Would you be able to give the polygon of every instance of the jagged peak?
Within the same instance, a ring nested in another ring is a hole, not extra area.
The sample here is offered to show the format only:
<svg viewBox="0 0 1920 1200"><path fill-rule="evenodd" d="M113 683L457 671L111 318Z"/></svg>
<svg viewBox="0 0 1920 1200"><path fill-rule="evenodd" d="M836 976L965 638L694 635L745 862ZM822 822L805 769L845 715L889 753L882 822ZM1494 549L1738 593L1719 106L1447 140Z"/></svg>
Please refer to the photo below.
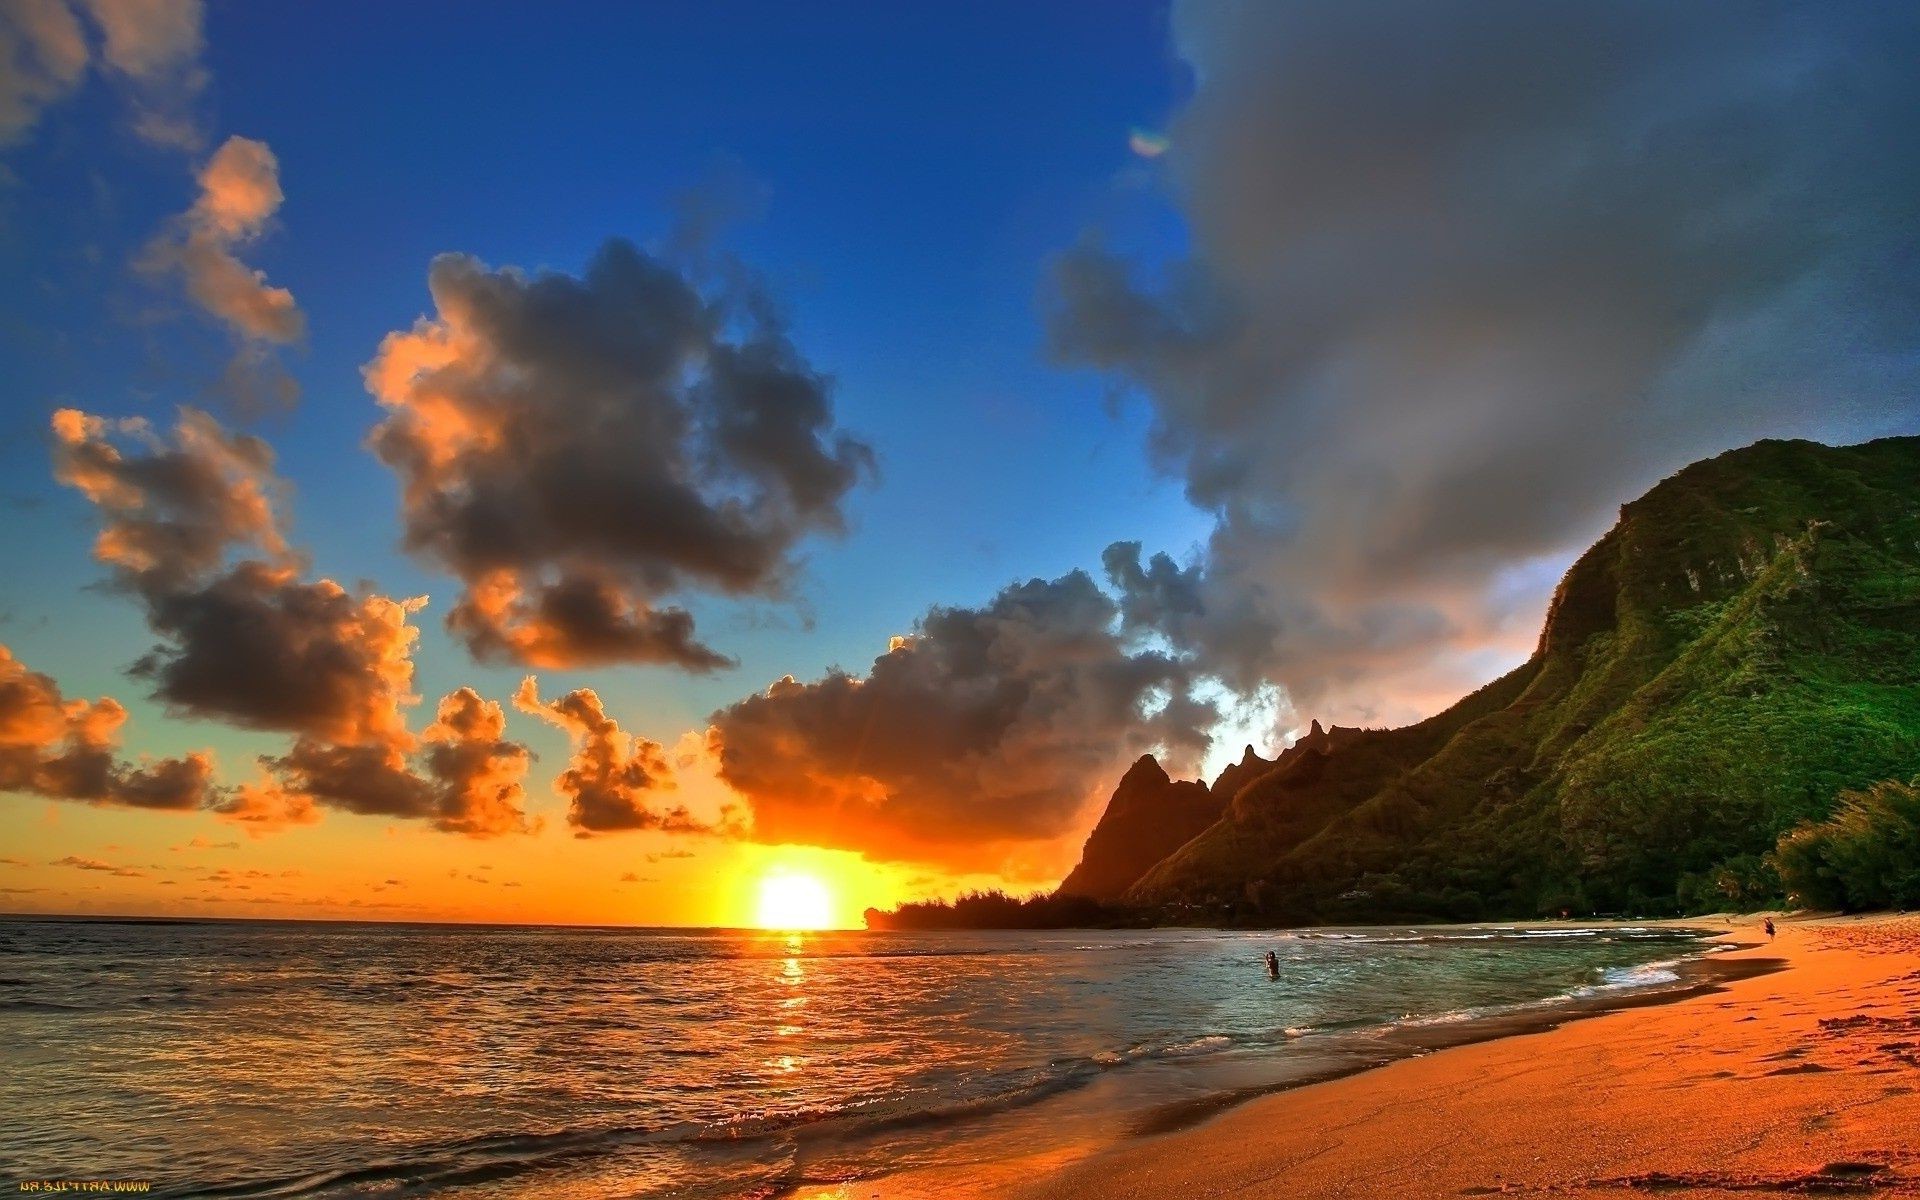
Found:
<svg viewBox="0 0 1920 1200"><path fill-rule="evenodd" d="M1146 753L1134 762L1125 773L1120 782L1123 787L1130 781L1152 779L1156 778L1163 782L1170 778L1153 753Z"/></svg>

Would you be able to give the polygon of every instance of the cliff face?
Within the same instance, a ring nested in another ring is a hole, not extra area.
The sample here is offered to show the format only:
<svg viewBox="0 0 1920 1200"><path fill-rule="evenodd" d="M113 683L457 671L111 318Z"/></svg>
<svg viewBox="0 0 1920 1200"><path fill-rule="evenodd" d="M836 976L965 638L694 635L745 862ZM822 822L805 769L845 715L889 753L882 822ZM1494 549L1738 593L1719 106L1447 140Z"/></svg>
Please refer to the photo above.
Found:
<svg viewBox="0 0 1920 1200"><path fill-rule="evenodd" d="M1171 780L1152 755L1138 759L1121 780L1085 846L1080 862L1060 885L1059 894L1108 901L1116 900L1152 866L1218 820L1226 802L1204 782Z"/></svg>
<svg viewBox="0 0 1920 1200"><path fill-rule="evenodd" d="M1263 772L1242 779L1219 821L1153 865L1126 891L1126 901L1145 906L1195 906L1282 921L1503 917L1572 910L1699 911L1766 898L1779 888L1764 857L1780 833L1802 818L1823 816L1841 790L1920 774L1920 438L1895 438L1843 449L1802 442L1764 442L1691 466L1623 508L1618 524L1570 568L1553 601L1536 653L1528 662L1429 720L1397 730L1315 730Z"/></svg>

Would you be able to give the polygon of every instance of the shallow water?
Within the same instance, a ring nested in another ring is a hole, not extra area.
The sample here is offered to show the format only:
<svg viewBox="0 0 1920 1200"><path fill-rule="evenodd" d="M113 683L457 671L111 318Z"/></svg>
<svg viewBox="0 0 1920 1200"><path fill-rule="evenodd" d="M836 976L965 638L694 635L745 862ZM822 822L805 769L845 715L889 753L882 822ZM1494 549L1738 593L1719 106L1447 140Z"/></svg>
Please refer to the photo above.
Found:
<svg viewBox="0 0 1920 1200"><path fill-rule="evenodd" d="M0 1178L151 1178L161 1195L753 1196L979 1156L1041 1152L1049 1142L1142 1127L1213 1097L1387 1058L1394 1030L1546 1007L1607 990L1662 987L1698 942L1669 930L1389 929L1263 933L1204 931L775 935L740 931L602 930L255 922L125 923L0 920ZM1267 979L1260 959L1271 948L1282 960L1279 980Z"/></svg>

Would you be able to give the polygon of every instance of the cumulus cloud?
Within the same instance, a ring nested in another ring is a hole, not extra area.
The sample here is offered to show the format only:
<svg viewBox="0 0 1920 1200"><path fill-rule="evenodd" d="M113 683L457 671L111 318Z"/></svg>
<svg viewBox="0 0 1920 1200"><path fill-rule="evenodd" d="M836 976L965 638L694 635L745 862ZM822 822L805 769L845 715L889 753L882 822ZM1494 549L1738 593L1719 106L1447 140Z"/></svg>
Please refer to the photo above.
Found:
<svg viewBox="0 0 1920 1200"><path fill-rule="evenodd" d="M834 427L829 382L801 357L762 298L708 297L683 272L616 239L600 249L582 276L490 268L465 255L442 255L428 272L436 314L386 338L364 372L369 390L389 412L370 444L402 481L406 547L459 577L466 587L447 622L478 658L550 667L619 662L664 663L703 673L731 662L696 638L692 616L670 600L686 594L779 595L788 583L796 544L807 534L843 531L845 497L873 461L869 448Z"/></svg>
<svg viewBox="0 0 1920 1200"><path fill-rule="evenodd" d="M261 439L228 433L206 413L184 408L170 439L140 419L113 421L68 409L53 415L55 475L94 502L102 522L94 553L112 569L115 584L140 600L162 643L136 664L135 673L154 682L156 697L186 715L213 716L245 727L282 730L336 742L394 742L405 738L404 705L411 702L411 649L418 632L406 619L425 602L350 592L334 581L301 579L304 564L284 540L277 509L287 490L274 473L272 451Z"/></svg>
<svg viewBox="0 0 1920 1200"><path fill-rule="evenodd" d="M658 743L626 733L606 712L597 694L590 688L579 688L553 701L542 701L534 676L525 677L514 697L515 707L540 718L567 733L573 749L567 768L555 779L555 791L569 801L568 822L579 836L618 831L649 830L684 833L713 833L716 827L697 818L683 806L656 808L651 803L655 793L676 788L664 750Z"/></svg>
<svg viewBox="0 0 1920 1200"><path fill-rule="evenodd" d="M722 778L752 802L752 837L765 843L798 842L860 851L874 858L935 863L954 870L996 870L1012 855L1081 830L1088 803L1107 790L1124 761L1150 748L1166 754L1176 769L1191 767L1206 747L1219 712L1193 692L1200 679L1189 661L1133 639L1122 626L1120 605L1082 571L1008 586L980 608L934 608L875 660L864 678L836 670L809 684L787 678L712 715L709 735Z"/></svg>
<svg viewBox="0 0 1920 1200"><path fill-rule="evenodd" d="M300 341L306 335L305 317L289 290L268 284L264 273L243 262L238 252L264 235L285 198L278 177L278 160L266 144L246 137L230 137L203 166L198 175L199 194L186 213L168 225L143 254L138 265L149 274L176 276L190 298L234 335L237 350L222 374L217 390L243 411L288 405L298 393L272 348Z"/></svg>
<svg viewBox="0 0 1920 1200"><path fill-rule="evenodd" d="M441 698L436 721L422 734L420 746L409 755L407 738L340 743L302 737L287 753L262 759L269 780L244 786L222 811L242 823L277 825L302 822L319 804L358 814L426 820L439 830L483 838L536 830L522 809L524 776L531 758L526 746L505 739L505 718L501 706L464 687Z"/></svg>
<svg viewBox="0 0 1920 1200"><path fill-rule="evenodd" d="M1920 78L1907 68L1920 44L1920 17L1900 6L1501 4L1176 4L1174 34L1197 83L1160 160L1191 230L1191 257L1170 263L1131 261L1091 237L1057 259L1047 294L1051 345L1059 360L1105 372L1152 406L1152 455L1217 522L1203 556L1188 565L1146 563L1123 546L1108 563L1132 613L1172 619L1180 642L1240 685L1278 679L1300 707L1348 721L1405 718L1436 706L1528 650L1557 571L1607 524L1615 506L1688 460L1768 434L1854 439L1912 426L1920 288L1914 231L1920 228Z"/></svg>
<svg viewBox="0 0 1920 1200"><path fill-rule="evenodd" d="M214 799L212 758L204 752L176 758L130 762L119 757L116 748L127 710L111 698L89 701L64 697L53 678L27 668L0 644L0 792L24 793L53 799L157 810L192 811Z"/></svg>
<svg viewBox="0 0 1920 1200"><path fill-rule="evenodd" d="M100 56L105 66L134 90L136 106L135 132L154 143L192 148L198 144L197 128L183 112L204 81L197 62L202 46L203 5L197 0L85 0L77 5L66 0L11 0L0 8L0 146L21 139L35 125L42 111L74 90L84 78L95 53L79 15L83 11L100 33Z"/></svg>
<svg viewBox="0 0 1920 1200"><path fill-rule="evenodd" d="M419 737L408 730L417 628L408 620L425 598L397 599L307 576L305 559L287 544L279 513L288 490L274 472L272 450L258 438L229 433L205 413L185 408L169 438L139 419L114 421L66 409L53 416L55 475L94 502L102 522L95 557L112 569L114 585L139 601L160 643L133 665L133 674L153 682L155 697L179 713L296 735L287 753L262 759L264 778L221 799L220 813L258 830L317 820L317 807L426 820L443 830L481 836L531 829L518 806L528 757L524 746L505 740L502 708L464 687L441 700L436 721Z"/></svg>

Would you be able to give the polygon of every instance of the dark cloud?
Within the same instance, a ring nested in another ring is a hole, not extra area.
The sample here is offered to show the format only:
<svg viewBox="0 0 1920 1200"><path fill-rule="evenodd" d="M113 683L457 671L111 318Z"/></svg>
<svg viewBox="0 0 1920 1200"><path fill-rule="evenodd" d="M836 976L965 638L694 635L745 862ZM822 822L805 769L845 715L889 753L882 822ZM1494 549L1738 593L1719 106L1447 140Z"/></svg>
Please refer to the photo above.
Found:
<svg viewBox="0 0 1920 1200"><path fill-rule="evenodd" d="M263 778L219 798L217 812L258 832L317 820L319 807L426 821L440 829L479 837L532 830L519 805L529 756L525 747L505 739L502 707L463 687L441 699L436 720L419 736L408 729L406 710L414 704L412 650L419 632L408 620L426 601L349 590L331 579L304 579L306 564L283 537L278 511L287 489L274 473L272 452L260 439L230 434L204 413L185 408L170 439L138 420L113 422L67 409L54 415L56 476L94 502L102 519L95 555L112 569L114 585L139 600L161 643L132 666L134 675L153 681L155 697L184 715L213 717L241 727L295 734L287 752L262 757ZM173 780L128 777L129 803L137 785L156 788Z"/></svg>
<svg viewBox="0 0 1920 1200"><path fill-rule="evenodd" d="M1153 456L1217 522L1199 570L1120 565L1131 608L1172 618L1183 643L1240 686L1275 678L1305 707L1340 716L1408 716L1492 672L1483 656L1524 654L1558 568L1606 525L1616 505L1691 459L1768 434L1853 439L1912 426L1920 291L1915 230L1920 228L1920 14L1891 5L1514 3L1176 5L1174 33L1197 87L1172 124L1166 176L1191 229L1192 257L1169 264L1132 263L1091 238L1056 261L1048 295L1051 341L1060 360L1105 371L1151 403Z"/></svg>
<svg viewBox="0 0 1920 1200"><path fill-rule="evenodd" d="M284 541L275 507L286 490L273 472L272 451L257 438L228 434L207 414L184 408L170 441L138 419L115 422L66 409L54 415L56 477L93 500L102 519L95 555L113 570L116 585L139 599L161 644L136 664L135 673L154 682L156 697L186 715L213 716L244 727L281 730L337 743L387 744L406 741L403 705L411 701L411 648L419 633L406 619L425 602L350 592L333 580L302 580L302 563Z"/></svg>
<svg viewBox="0 0 1920 1200"><path fill-rule="evenodd" d="M594 833L642 830L688 833L713 833L716 827L693 816L683 805L662 809L652 806L655 793L676 788L663 748L658 743L628 734L607 713L593 689L579 688L553 701L541 701L535 677L526 676L514 698L515 707L550 723L567 733L574 749L566 770L555 779L555 790L569 801L568 822L581 837Z"/></svg>
<svg viewBox="0 0 1920 1200"><path fill-rule="evenodd" d="M481 837L535 831L523 811L523 781L531 756L525 746L505 739L505 717L499 703L483 699L472 688L461 688L441 699L436 720L422 736L423 745L411 755L396 741L338 744L301 737L286 754L262 759L270 782L243 787L225 811L240 820L284 821L319 804L359 814L425 820L439 830Z"/></svg>
<svg viewBox="0 0 1920 1200"><path fill-rule="evenodd" d="M1008 586L981 608L935 608L876 660L864 679L837 670L810 684L786 679L713 715L710 735L722 778L752 801L754 839L765 842L799 842L858 850L876 858L933 862L955 869L995 869L1021 847L1051 841L1078 830L1089 800L1109 787L1117 767L1147 748L1160 748L1178 767L1191 764L1205 748L1217 710L1193 696L1196 674L1182 658L1138 645L1121 627L1121 607L1083 572Z"/></svg>
<svg viewBox="0 0 1920 1200"><path fill-rule="evenodd" d="M0 792L17 792L57 799L158 810L193 811L214 799L212 756L202 752L184 757L135 762L122 759L116 751L120 730L127 717L125 709L110 697L90 701L64 698L53 678L27 668L0 644Z"/></svg>
<svg viewBox="0 0 1920 1200"><path fill-rule="evenodd" d="M407 549L455 573L467 587L448 624L479 658L547 666L657 661L704 673L730 661L695 638L691 616L666 601L682 594L780 595L789 578L795 546L807 533L840 533L846 495L873 462L869 448L834 427L829 382L803 359L760 297L709 299L685 274L617 239L604 245L581 277L490 268L465 255L442 255L428 273L437 314L387 338L365 372L370 391L390 412L371 437L374 451L401 477Z"/></svg>

